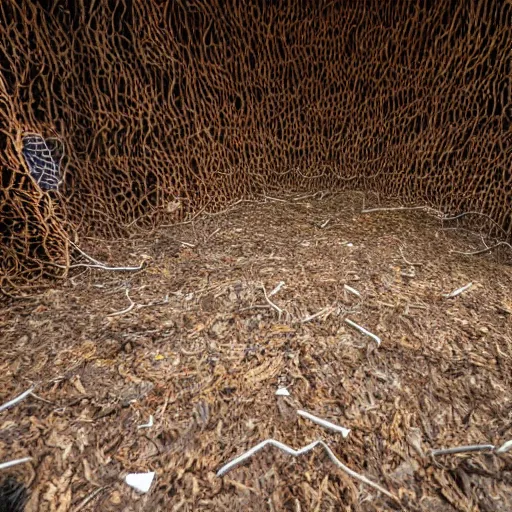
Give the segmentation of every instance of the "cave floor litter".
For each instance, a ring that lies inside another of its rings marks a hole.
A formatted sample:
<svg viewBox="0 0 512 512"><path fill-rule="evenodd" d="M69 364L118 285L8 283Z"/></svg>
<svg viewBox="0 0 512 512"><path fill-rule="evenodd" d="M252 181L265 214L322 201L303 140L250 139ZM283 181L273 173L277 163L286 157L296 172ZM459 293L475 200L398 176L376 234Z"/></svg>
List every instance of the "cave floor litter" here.
<svg viewBox="0 0 512 512"><path fill-rule="evenodd" d="M107 241L83 238L79 246L88 254L111 265L147 263L140 272L118 272L78 267L67 281L59 281L23 300L2 299L0 310L0 404L35 386L33 393L0 414L0 462L29 456L32 460L3 471L25 482L31 491L27 511L388 511L512 511L512 453L468 453L431 457L430 450L476 444L501 445L512 438L512 274L505 252L463 256L484 246L478 235L420 210L361 212L362 194L345 193L238 203L228 210L125 240ZM338 468L321 444L296 457L269 445L218 477L217 472L224 465L269 438L298 450L321 439L338 461L398 498L401 504ZM147 493L138 492L125 483L126 474L155 472ZM299 410L350 430L347 436L309 420ZM464 291L445 297L472 282ZM360 332L354 323L375 336Z"/></svg>

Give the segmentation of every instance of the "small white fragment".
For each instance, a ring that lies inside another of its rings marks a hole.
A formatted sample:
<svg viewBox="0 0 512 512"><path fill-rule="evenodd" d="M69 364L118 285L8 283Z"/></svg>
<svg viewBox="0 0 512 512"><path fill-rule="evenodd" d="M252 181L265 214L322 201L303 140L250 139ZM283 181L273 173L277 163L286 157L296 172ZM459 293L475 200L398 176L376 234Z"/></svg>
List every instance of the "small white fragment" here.
<svg viewBox="0 0 512 512"><path fill-rule="evenodd" d="M317 424L324 427L341 433L344 438L348 436L351 430L337 425L328 421L313 415L307 412L302 410L297 410L297 414L308 419Z"/></svg>
<svg viewBox="0 0 512 512"><path fill-rule="evenodd" d="M268 297L270 297L278 293L284 285L285 283L284 281L280 281L277 285L268 295Z"/></svg>
<svg viewBox="0 0 512 512"><path fill-rule="evenodd" d="M505 453L512 449L512 440L509 440L500 446L496 451L496 453L500 454Z"/></svg>
<svg viewBox="0 0 512 512"><path fill-rule="evenodd" d="M357 290L353 288L346 284L345 283L344 288L345 290L357 296L357 297L361 297L361 293Z"/></svg>
<svg viewBox="0 0 512 512"><path fill-rule="evenodd" d="M455 297L459 295L470 288L473 284L471 281L470 283L448 294L446 294L442 295L446 298L451 298Z"/></svg>
<svg viewBox="0 0 512 512"><path fill-rule="evenodd" d="M353 245L354 244L350 243L345 244L348 246L346 247L353 247Z"/></svg>
<svg viewBox="0 0 512 512"><path fill-rule="evenodd" d="M377 336L354 322L347 318L346 317L345 322L358 330L362 333L372 338L377 344L379 347L381 343L381 339Z"/></svg>
<svg viewBox="0 0 512 512"><path fill-rule="evenodd" d="M148 472L146 473L138 473L128 474L125 478L125 483L139 492L144 493L148 492L155 476L155 472Z"/></svg>
<svg viewBox="0 0 512 512"><path fill-rule="evenodd" d="M290 396L290 394L287 388L278 388L278 389L275 394L275 395L280 396Z"/></svg>
<svg viewBox="0 0 512 512"><path fill-rule="evenodd" d="M153 415L150 415L150 417L148 423L139 425L137 428L139 429L144 428L151 428L154 424L154 419Z"/></svg>

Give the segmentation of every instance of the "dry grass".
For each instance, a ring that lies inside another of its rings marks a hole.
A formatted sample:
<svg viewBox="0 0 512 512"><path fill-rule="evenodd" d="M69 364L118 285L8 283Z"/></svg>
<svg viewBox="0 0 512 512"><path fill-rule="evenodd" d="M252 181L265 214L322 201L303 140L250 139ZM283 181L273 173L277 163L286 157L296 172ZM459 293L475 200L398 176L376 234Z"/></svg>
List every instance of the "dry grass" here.
<svg viewBox="0 0 512 512"><path fill-rule="evenodd" d="M87 269L38 297L2 305L0 312L0 399L4 402L35 384L38 398L30 397L0 416L0 461L32 455L34 462L11 469L31 486L31 511L189 511L203 510L380 511L398 508L390 499L351 479L334 466L321 448L296 459L269 447L221 479L214 474L225 463L265 439L274 438L296 449L323 438L342 462L400 497L404 511L511 511L512 455L473 454L429 459L431 448L478 443L500 443L512 438L512 317L512 268L496 261L496 254L468 257L450 251L479 249L475 236L443 228L438 220L419 211L360 213L361 196L345 195L238 204L230 211L159 231L148 237L111 243L86 240L81 245L86 252L110 264L135 264L149 256L148 268L134 275ZM139 497L121 481L126 472L156 470L156 480L149 494ZM301 408L353 430L347 439L296 415ZM347 317L383 339L380 347L344 322ZM442 296L470 282L474 286L452 300ZM275 397L277 386L287 386L292 397ZM151 429L136 429L152 415L156 422ZM130 306L125 290L136 306L122 315L108 316ZM345 284L361 292L361 299L344 289ZM280 281L286 283L274 296L268 296Z"/></svg>

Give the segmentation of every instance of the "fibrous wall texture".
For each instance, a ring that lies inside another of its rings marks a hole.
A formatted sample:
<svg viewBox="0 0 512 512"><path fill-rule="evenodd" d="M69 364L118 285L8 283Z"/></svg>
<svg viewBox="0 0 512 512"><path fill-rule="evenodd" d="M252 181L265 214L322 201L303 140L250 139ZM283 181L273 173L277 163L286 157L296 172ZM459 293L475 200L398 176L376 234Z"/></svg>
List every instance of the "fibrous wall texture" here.
<svg viewBox="0 0 512 512"><path fill-rule="evenodd" d="M69 261L69 238L92 231L103 236L120 236L201 211L219 208L237 199L272 190L360 189L418 204L427 204L450 214L476 210L492 217L510 237L512 229L512 107L511 103L512 7L510 0L376 0L370 1L136 0L47 1L3 0L0 4L0 162L3 182L0 194L0 281L33 280L45 274L58 274ZM45 188L31 168L40 156L26 157L30 140L60 144L58 188Z"/></svg>

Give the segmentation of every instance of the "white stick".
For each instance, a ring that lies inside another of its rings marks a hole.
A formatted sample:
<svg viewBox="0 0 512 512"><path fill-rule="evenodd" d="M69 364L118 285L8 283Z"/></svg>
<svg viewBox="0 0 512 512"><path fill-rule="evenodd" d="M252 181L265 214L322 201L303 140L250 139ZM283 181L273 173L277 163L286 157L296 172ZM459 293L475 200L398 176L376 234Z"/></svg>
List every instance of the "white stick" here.
<svg viewBox="0 0 512 512"><path fill-rule="evenodd" d="M376 342L378 347L379 347L381 343L381 339L377 336L354 322L347 318L346 317L345 322L358 330L362 333L370 337Z"/></svg>
<svg viewBox="0 0 512 512"><path fill-rule="evenodd" d="M468 284L448 294L446 294L442 295L446 298L451 298L455 297L459 295L470 288L473 284L472 282Z"/></svg>
<svg viewBox="0 0 512 512"><path fill-rule="evenodd" d="M310 420L315 423L328 429L334 430L335 431L341 433L344 438L348 436L351 430L337 425L328 421L313 415L307 412L302 410L298 410L297 413L299 415Z"/></svg>
<svg viewBox="0 0 512 512"><path fill-rule="evenodd" d="M129 306L123 310L112 313L107 315L107 317L110 317L119 316L129 312L135 307L135 304L129 296L128 289L128 287L125 291L126 296L130 302L130 306Z"/></svg>
<svg viewBox="0 0 512 512"><path fill-rule="evenodd" d="M361 297L361 293L357 290L353 288L346 284L345 283L344 288L345 290L357 296L357 297Z"/></svg>
<svg viewBox="0 0 512 512"><path fill-rule="evenodd" d="M271 297L279 292L284 285L285 283L284 281L280 281L277 285L268 295L268 297Z"/></svg>
<svg viewBox="0 0 512 512"><path fill-rule="evenodd" d="M34 389L34 387L33 387L6 403L0 406L0 412L1 412L13 406L31 394Z"/></svg>
<svg viewBox="0 0 512 512"><path fill-rule="evenodd" d="M240 456L234 459L219 469L217 473L218 478L222 476L238 465L251 457L266 446L271 445L276 447L288 454L296 457L304 454L312 450L318 445L322 446L333 463L340 469L353 478L372 487L395 501L399 502L399 499L391 493L375 483L344 465L335 455L325 442L319 440L315 441L300 449L296 450L278 441L271 439L267 439L249 450Z"/></svg>
<svg viewBox="0 0 512 512"><path fill-rule="evenodd" d="M325 228L330 221L330 219L327 219L325 222L320 225L321 230L322 229Z"/></svg>
<svg viewBox="0 0 512 512"><path fill-rule="evenodd" d="M461 446L452 448L442 449L433 450L430 452L432 456L453 454L475 452L491 451L495 450L495 445L469 445L467 446Z"/></svg>
<svg viewBox="0 0 512 512"><path fill-rule="evenodd" d="M1 463L0 464L0 470L8 469L9 468L13 466L31 461L33 459L30 457L25 457L27 458L17 459Z"/></svg>
<svg viewBox="0 0 512 512"><path fill-rule="evenodd" d="M139 425L138 426L137 428L140 429L145 428L149 428L153 427L154 423L154 419L153 415L150 415L150 417L148 423Z"/></svg>

